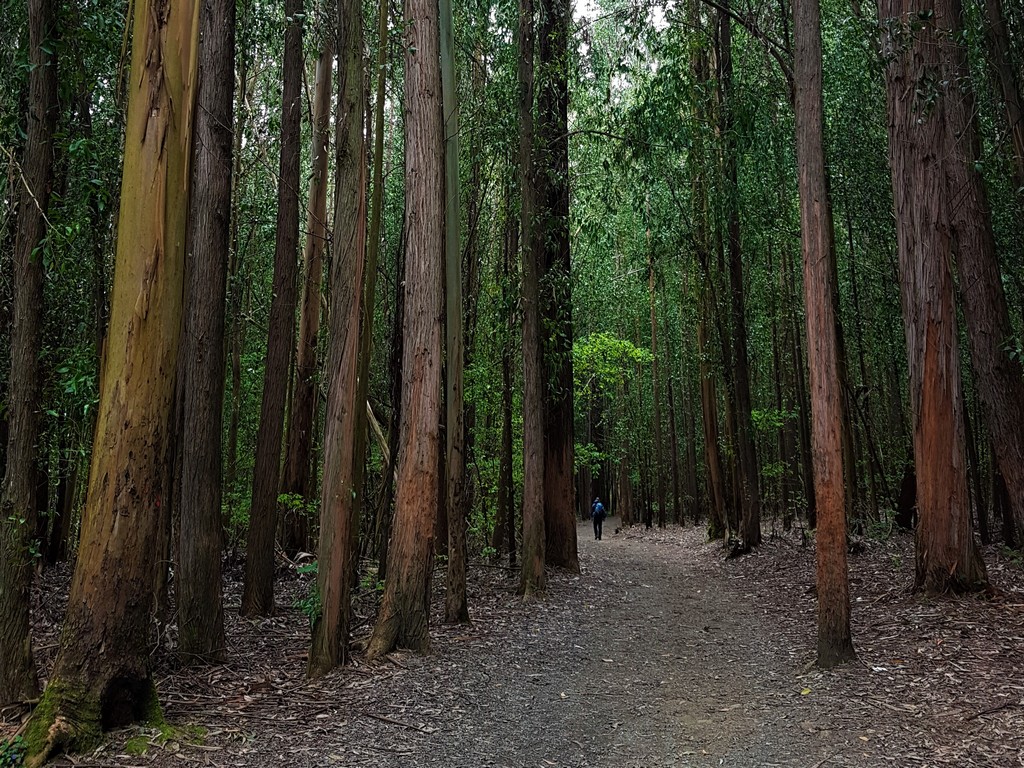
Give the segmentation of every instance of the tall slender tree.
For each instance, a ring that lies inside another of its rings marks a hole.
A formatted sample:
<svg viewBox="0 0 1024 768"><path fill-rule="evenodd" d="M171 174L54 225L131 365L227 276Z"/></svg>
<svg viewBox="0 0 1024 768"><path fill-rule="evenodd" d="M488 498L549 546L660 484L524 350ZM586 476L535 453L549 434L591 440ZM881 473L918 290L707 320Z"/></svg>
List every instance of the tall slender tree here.
<svg viewBox="0 0 1024 768"><path fill-rule="evenodd" d="M723 155L730 300L732 349L732 380L735 415L738 485L742 510L738 534L744 548L756 546L761 542L759 477L751 414L752 408L749 373L746 308L741 244L736 129L734 117L735 101L732 49L732 20L729 0L724 0L719 17L719 75L722 97L720 121L723 140Z"/></svg>
<svg viewBox="0 0 1024 768"><path fill-rule="evenodd" d="M446 391L446 474L445 479L448 515L448 555L445 610L445 621L452 623L469 621L466 587L467 544L466 539L466 490L464 386L465 337L463 327L463 313L460 185L459 172L459 108L456 93L456 73L455 46L451 0L439 0L440 30L442 105L444 119L445 199L444 207L445 223Z"/></svg>
<svg viewBox="0 0 1024 768"><path fill-rule="evenodd" d="M821 24L819 0L793 0L794 43L795 104L799 194L813 427L814 479L818 511L816 545L818 602L817 665L828 668L854 657L850 628L849 592L846 558L846 513L841 426L843 422L841 387L833 296L837 292L832 209L824 146L824 120L822 83Z"/></svg>
<svg viewBox="0 0 1024 768"><path fill-rule="evenodd" d="M30 555L30 543L36 528L39 421L41 385L40 347L42 326L44 269L43 260L54 165L53 142L59 108L56 48L56 18L51 0L29 0L29 98L23 173L14 248L15 290L13 320L10 331L9 426L0 510L0 706L36 697L38 687L29 636L29 597L33 565Z"/></svg>
<svg viewBox="0 0 1024 768"><path fill-rule="evenodd" d="M221 576L222 529L221 516L222 479L221 443L224 389L226 271L230 234L233 137L232 133L235 11L233 0L205 0L201 6L197 98L191 173L192 192L186 238L186 297L184 327L178 371L183 395L183 432L188 438L187 449L181 451L181 475L177 586L179 653L184 661L213 661L223 659L225 646Z"/></svg>
<svg viewBox="0 0 1024 768"><path fill-rule="evenodd" d="M26 733L31 765L39 765L57 749L82 750L94 745L102 730L152 715L158 706L150 666L150 634L161 517L170 497L168 430L171 420L181 319L190 149L194 113L199 3L182 0L158 9L155 2L137 2L134 11L124 157L114 281L88 492L82 516L79 548L60 648L43 699L34 711Z"/></svg>
<svg viewBox="0 0 1024 768"><path fill-rule="evenodd" d="M405 235L406 249L402 376L403 381L395 517L383 599L368 649L370 657L379 657L398 645L422 652L429 648L429 601L432 564L434 519L441 492L437 471L440 448L441 340L443 224L443 137L441 111L438 6L429 0L406 0L405 67Z"/></svg>
<svg viewBox="0 0 1024 768"><path fill-rule="evenodd" d="M283 430L291 354L294 342L297 258L299 219L300 148L303 11L303 0L286 0L284 9L286 19L284 53L281 137L273 282L263 391L256 447L249 530L247 535L245 577L241 609L243 616L272 615L274 608L273 566Z"/></svg>
<svg viewBox="0 0 1024 768"><path fill-rule="evenodd" d="M295 374L281 492L293 496L286 505L281 534L283 549L293 554L308 547L308 523L305 507L313 493L311 470L311 461L314 433L314 412L316 407L317 353L321 308L323 256L327 241L327 218L328 162L330 135L332 70L334 63L334 35L325 34L317 62L313 104L311 165L303 257L302 293L299 316L299 329L295 360ZM302 499L302 504L296 503L295 495Z"/></svg>
<svg viewBox="0 0 1024 768"><path fill-rule="evenodd" d="M528 597L543 592L546 586L545 571L545 547L544 476L546 469L544 454L544 390L541 331L539 265L533 242L535 195L533 99L534 89L534 0L519 0L518 9L518 112L520 127L519 145L520 219L523 267L521 292L523 313L522 344L524 381L523 404L523 530L520 592Z"/></svg>
<svg viewBox="0 0 1024 768"><path fill-rule="evenodd" d="M544 412L544 483L545 559L548 564L575 572L579 572L576 533L574 409L573 346L571 280L568 125L569 29L572 8L569 0L540 0L537 36L537 114L533 172L536 186L531 241L539 271L539 300L543 326L551 329L542 335L542 375L545 383Z"/></svg>
<svg viewBox="0 0 1024 768"><path fill-rule="evenodd" d="M336 183L334 256L331 271L331 343L328 374L330 385L326 415L317 584L321 600L321 612L314 623L308 670L311 677L325 674L346 660L349 629L349 599L358 506L360 502L355 487L355 429L365 405L358 401L357 377L359 348L360 300L362 294L366 240L366 155L363 121L366 108L363 63L363 32L360 0L337 0L339 66L338 117L336 124Z"/></svg>

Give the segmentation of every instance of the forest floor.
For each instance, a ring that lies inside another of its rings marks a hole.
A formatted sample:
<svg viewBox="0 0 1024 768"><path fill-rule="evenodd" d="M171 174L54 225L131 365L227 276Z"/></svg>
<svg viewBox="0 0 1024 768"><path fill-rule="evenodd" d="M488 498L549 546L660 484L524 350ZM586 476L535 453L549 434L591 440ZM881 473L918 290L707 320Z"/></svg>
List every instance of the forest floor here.
<svg viewBox="0 0 1024 768"><path fill-rule="evenodd" d="M909 592L914 557L910 536L870 539L850 562L854 637L859 660L825 673L814 668L815 612L813 546L803 546L799 533L770 538L750 556L727 560L720 545L705 542L700 529L616 530L618 520L608 519L603 540L595 542L588 522L579 526L582 575L551 573L546 600L524 602L514 594L516 579L507 568L474 568L470 586L471 626L432 625L433 651L425 657L401 652L373 665L356 656L354 664L312 684L303 679L309 627L294 603L307 587L297 574L283 580L277 617L254 622L228 609L230 662L197 673L175 668L168 657L157 661L157 681L170 729L122 729L94 754L58 761L59 765L128 767L199 766L375 766L381 768L658 768L662 766L714 766L830 768L841 766L1024 766L1024 575L1019 562L993 549L986 553L990 576L1002 593L994 599L927 600ZM37 602L36 642L42 668L51 663L62 606L52 595L66 586L67 573L49 577ZM0 737L18 726L14 712L0 712ZM226 604L238 606L239 584L229 580ZM357 634L368 632L370 606L363 606Z"/></svg>

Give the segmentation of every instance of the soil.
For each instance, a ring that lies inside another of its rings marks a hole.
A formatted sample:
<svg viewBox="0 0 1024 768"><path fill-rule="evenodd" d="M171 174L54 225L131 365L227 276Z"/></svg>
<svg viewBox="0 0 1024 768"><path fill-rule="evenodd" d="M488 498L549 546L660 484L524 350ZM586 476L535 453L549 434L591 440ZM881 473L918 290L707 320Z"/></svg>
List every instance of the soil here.
<svg viewBox="0 0 1024 768"><path fill-rule="evenodd" d="M1021 675L1021 643L1024 636L1024 576L1019 563L994 550L986 552L991 579L1003 591L994 599L925 600L909 593L913 540L905 536L864 540L850 564L856 662L825 673L812 666L815 635L814 552L798 532L771 537L753 554L734 560L696 529L620 530L612 517L598 542L585 522L579 528L582 574L550 573L546 599L526 602L515 596L516 572L481 564L473 569L469 593L472 625L433 625L433 650L426 657L400 652L371 665L356 654L353 664L315 683L304 680L308 625L297 604L308 584L292 567L282 573L278 616L254 622L228 612L230 662L196 671L176 668L170 655L157 659L158 687L171 729L131 728L116 732L95 754L57 761L60 766L375 766L381 768L645 768L670 767L1001 766L1024 765L1024 679ZM51 661L62 607L55 597L68 574L49 575L37 602L36 647L44 670ZM374 593L366 590L357 606L358 633L368 633ZM237 607L240 585L229 580L226 603ZM17 729L17 713L7 710L0 728Z"/></svg>

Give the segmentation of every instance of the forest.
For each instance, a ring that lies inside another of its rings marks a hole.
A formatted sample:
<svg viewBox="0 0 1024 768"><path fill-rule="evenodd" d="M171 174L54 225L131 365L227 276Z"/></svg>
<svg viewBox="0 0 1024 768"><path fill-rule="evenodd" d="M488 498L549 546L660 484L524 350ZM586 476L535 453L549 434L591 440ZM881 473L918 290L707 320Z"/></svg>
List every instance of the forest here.
<svg viewBox="0 0 1024 768"><path fill-rule="evenodd" d="M381 670L407 674L450 658L470 669L509 633L554 654L587 647L568 628L613 632L585 597L648 615L720 591L746 603L738 578L808 631L785 638L823 681L856 666L882 670L865 619L877 605L945 612L947 626L1015 626L1024 565L1024 5L1000 0L581 0L336 0L29 0L6 5L0 30L0 466L0 765L122 765L111 756L78 763L124 727L163 727L215 690L217 677L288 662L291 689L335 697L277 720L335 717L363 695L397 701ZM639 628L633 646L661 637L667 657L690 629L743 642L747 606L728 619L678 618L679 633ZM852 756L873 734L838 753L791 753L792 764L737 752L742 765L882 764ZM513 765L678 765L651 751L640 763L523 751ZM375 723L426 740L437 728L378 712ZM413 753L395 747L337 764L377 766ZM591 541L589 517L598 498L609 512L602 541ZM777 576L792 567L807 584L807 609ZM492 765L444 752L405 765ZM698 686L701 664L679 651L673 671ZM1018 704L980 701L971 723ZM330 765L325 754L307 754L292 765ZM615 657L595 648L595 671Z"/></svg>

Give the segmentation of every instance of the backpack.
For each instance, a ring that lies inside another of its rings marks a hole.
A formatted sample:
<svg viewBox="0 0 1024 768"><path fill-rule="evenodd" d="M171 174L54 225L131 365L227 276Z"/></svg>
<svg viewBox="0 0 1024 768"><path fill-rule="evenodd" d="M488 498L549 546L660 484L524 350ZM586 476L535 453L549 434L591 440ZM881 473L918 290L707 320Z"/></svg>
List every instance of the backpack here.
<svg viewBox="0 0 1024 768"><path fill-rule="evenodd" d="M595 519L602 520L606 517L606 512L604 507L602 503L598 502L593 505L592 510L592 518Z"/></svg>

